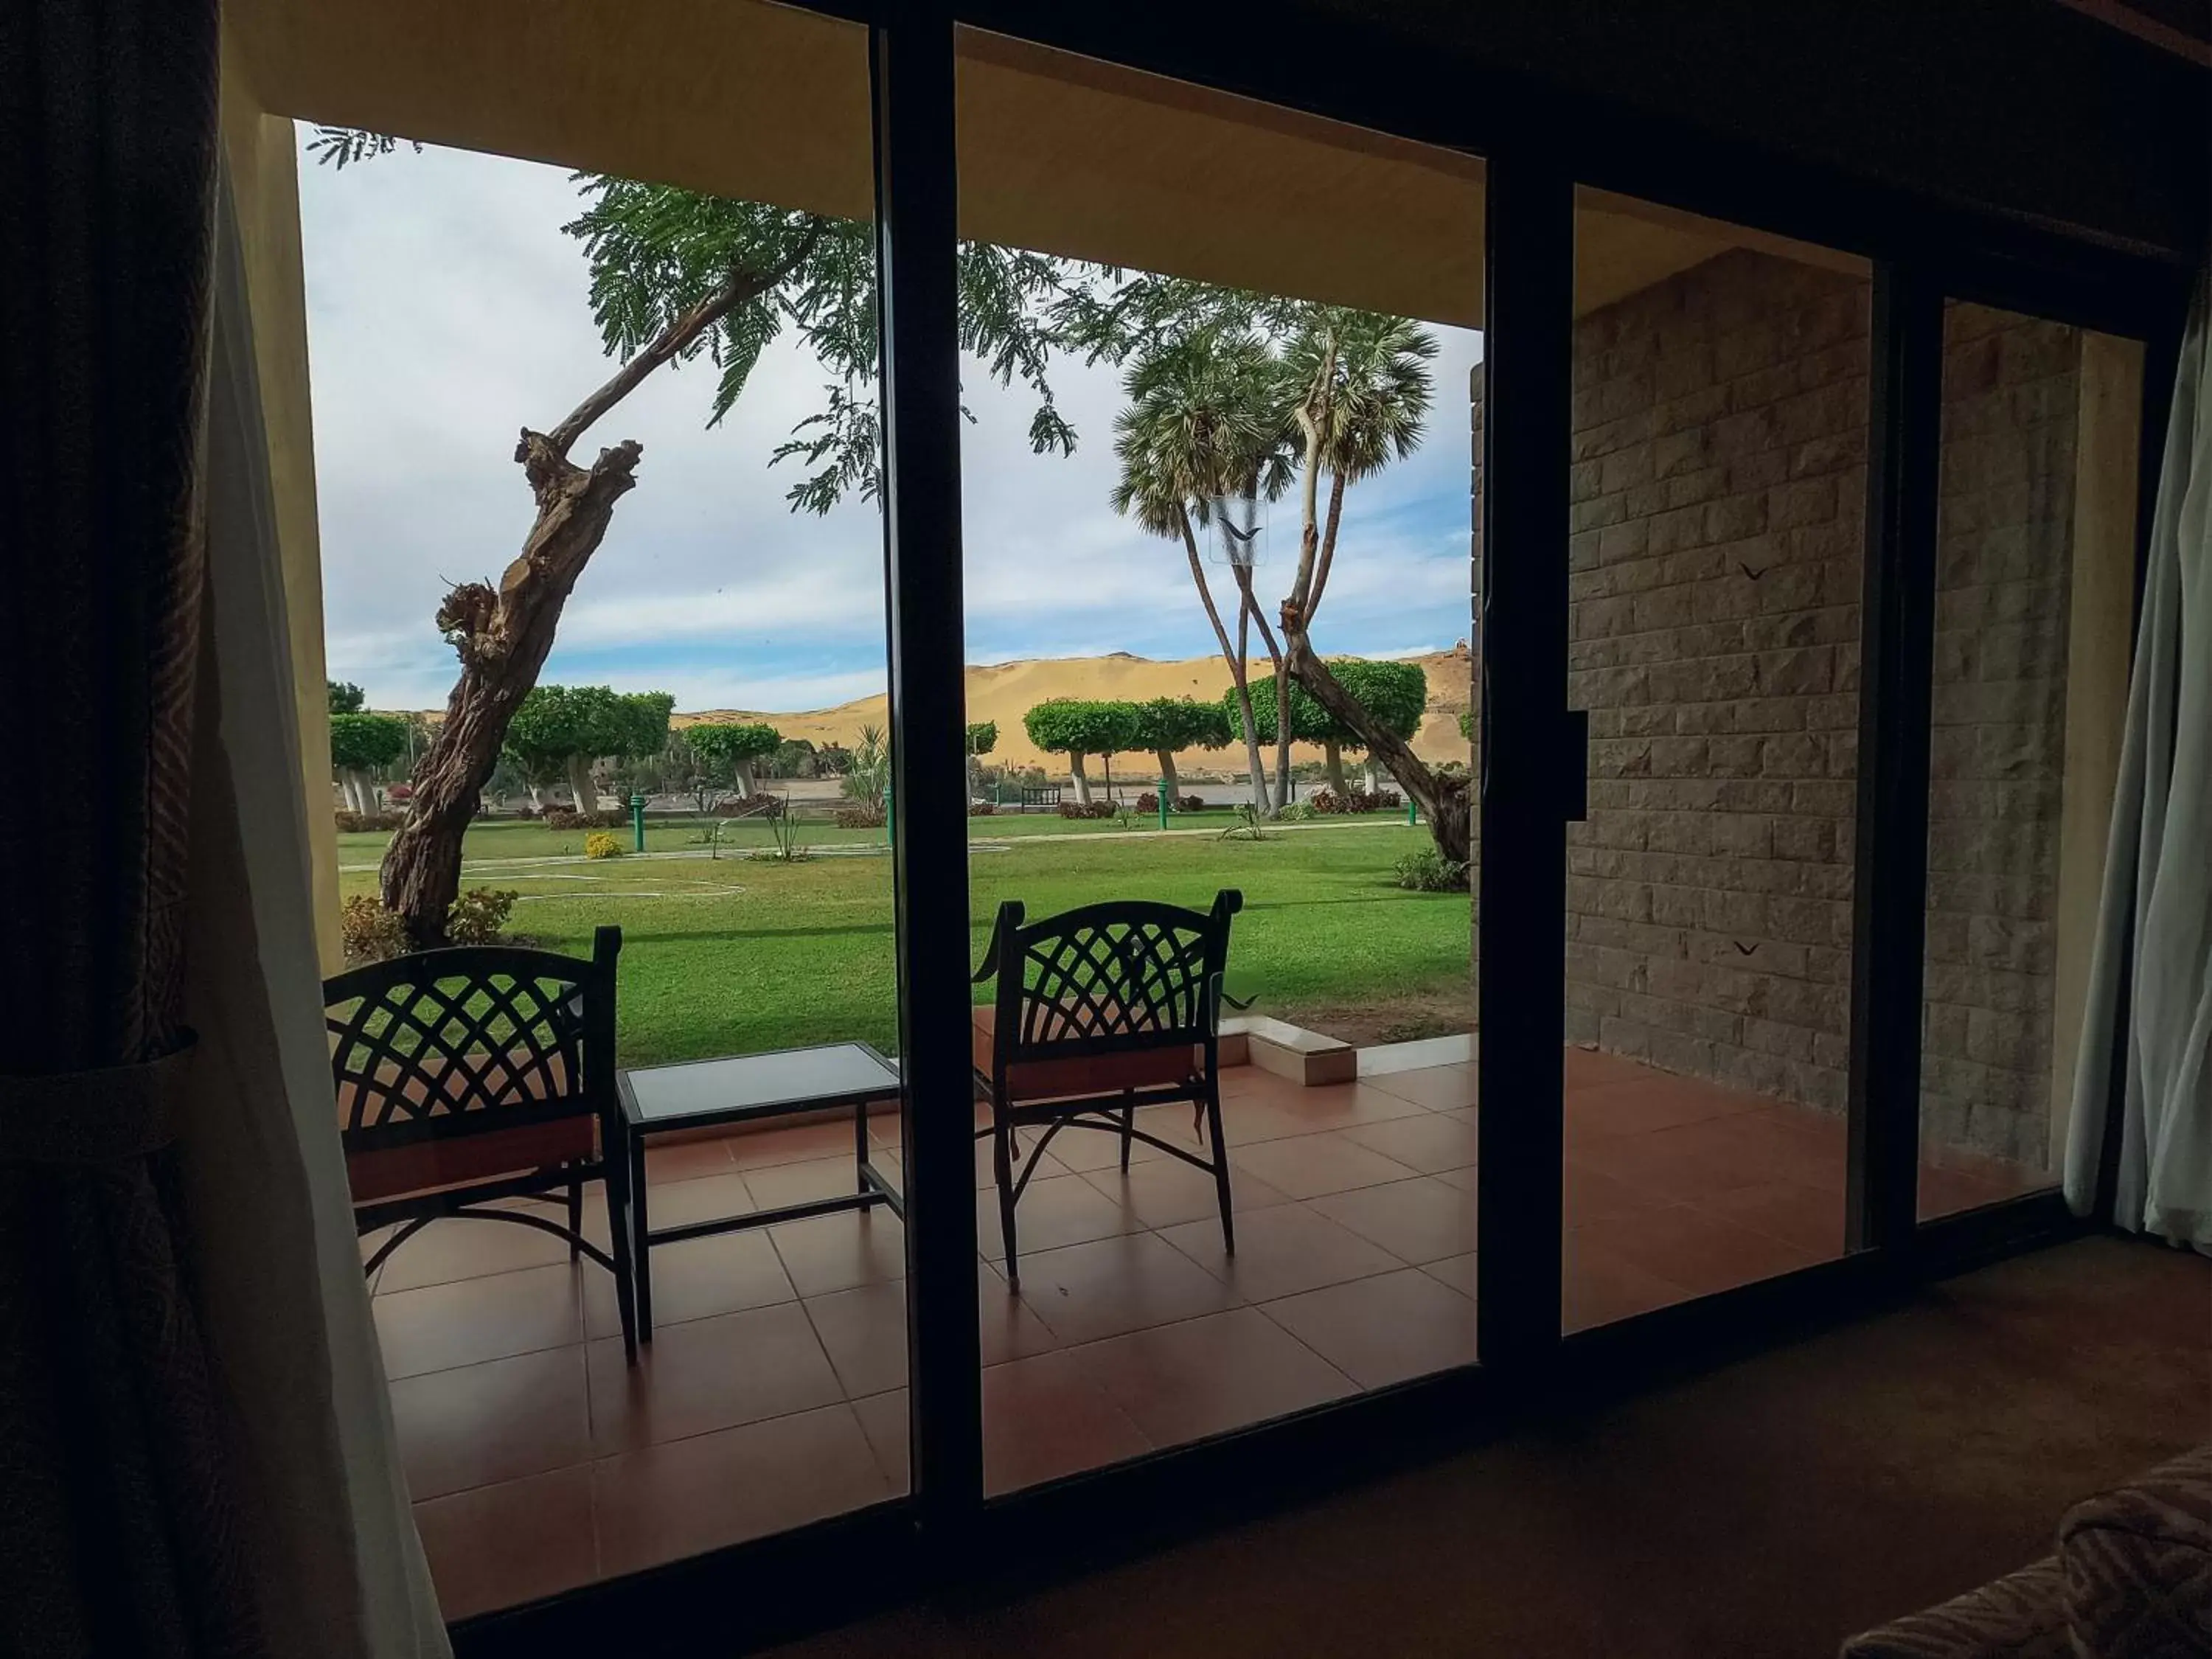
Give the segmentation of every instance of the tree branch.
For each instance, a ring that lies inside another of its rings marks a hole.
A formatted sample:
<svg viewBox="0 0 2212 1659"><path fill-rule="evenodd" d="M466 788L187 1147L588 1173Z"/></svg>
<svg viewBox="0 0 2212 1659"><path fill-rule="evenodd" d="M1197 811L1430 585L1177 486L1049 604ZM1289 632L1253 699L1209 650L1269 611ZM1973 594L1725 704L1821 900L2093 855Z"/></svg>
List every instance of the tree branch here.
<svg viewBox="0 0 2212 1659"><path fill-rule="evenodd" d="M722 287L679 317L582 402L546 436L546 444L555 456L564 459L575 441L595 422L659 368L690 348L700 336L736 308L778 287L811 256L828 226L819 216L811 218L807 229L793 249L767 272L735 270Z"/></svg>
<svg viewBox="0 0 2212 1659"><path fill-rule="evenodd" d="M1302 620L1308 628L1319 609L1333 562L1347 481L1341 468L1333 473L1328 508L1311 587L1302 609Z"/></svg>

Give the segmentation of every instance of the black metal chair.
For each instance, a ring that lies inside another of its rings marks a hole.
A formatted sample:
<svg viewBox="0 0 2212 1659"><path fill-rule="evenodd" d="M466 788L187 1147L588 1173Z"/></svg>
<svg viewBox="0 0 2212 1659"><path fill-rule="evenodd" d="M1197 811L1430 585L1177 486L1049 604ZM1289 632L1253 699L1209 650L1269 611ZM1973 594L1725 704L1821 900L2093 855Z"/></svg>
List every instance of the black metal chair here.
<svg viewBox="0 0 2212 1659"><path fill-rule="evenodd" d="M1113 902L1084 907L1025 926L1020 902L1001 903L987 955L973 981L997 981L995 1001L974 1010L971 1052L976 1091L990 1104L992 1122L975 1134L992 1140L1007 1277L1018 1283L1015 1209L1046 1147L1063 1128L1104 1129L1119 1136L1123 1172L1139 1140L1214 1176L1225 1248L1235 1253L1230 1178L1219 1105L1218 1030L1231 918L1242 907L1241 893L1223 889L1206 913L1151 902ZM1139 1106L1190 1100L1211 1152L1203 1157L1135 1127ZM1035 1126L1045 1131L1015 1170L1018 1128Z"/></svg>
<svg viewBox="0 0 2212 1659"><path fill-rule="evenodd" d="M459 947L413 954L349 970L325 981L324 992L342 1139L359 1234L399 1224L364 1264L371 1274L401 1245L436 1218L482 1218L530 1226L567 1240L572 1261L586 1255L613 1274L627 1354L635 1359L636 1330L623 1123L615 1083L615 1019L619 928L601 927L590 960L510 946ZM583 1185L604 1181L611 1253L586 1239L582 1230ZM526 1209L497 1206L499 1200L566 1195L566 1224Z"/></svg>

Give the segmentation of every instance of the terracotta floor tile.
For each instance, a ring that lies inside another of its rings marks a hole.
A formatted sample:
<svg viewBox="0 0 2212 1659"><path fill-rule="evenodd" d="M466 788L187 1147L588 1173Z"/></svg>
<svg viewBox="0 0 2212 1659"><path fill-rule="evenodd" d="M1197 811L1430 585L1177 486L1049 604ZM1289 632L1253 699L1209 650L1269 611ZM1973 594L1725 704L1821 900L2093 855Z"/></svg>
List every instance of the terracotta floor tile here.
<svg viewBox="0 0 2212 1659"><path fill-rule="evenodd" d="M794 1299L797 1294L767 1233L766 1230L712 1236L653 1247L651 1267L656 1328ZM593 1269L584 1277L583 1294L586 1334L593 1339L620 1336L618 1308L611 1274Z"/></svg>
<svg viewBox="0 0 2212 1659"><path fill-rule="evenodd" d="M647 1180L647 1206L648 1224L656 1230L752 1212L758 1207L744 1177L733 1170L728 1174L663 1184Z"/></svg>
<svg viewBox="0 0 2212 1659"><path fill-rule="evenodd" d="M1325 1195L1310 1200L1311 1208L1379 1246L1401 1261L1413 1266L1465 1253L1476 1248L1475 1206L1468 1193L1432 1176Z"/></svg>
<svg viewBox="0 0 2212 1659"><path fill-rule="evenodd" d="M907 1381L906 1310L907 1285L901 1280L883 1282L808 1299L803 1304L847 1397L857 1398L904 1388Z"/></svg>
<svg viewBox="0 0 2212 1659"><path fill-rule="evenodd" d="M1592 1170L1571 1157L1564 1163L1562 1200L1565 1226L1571 1227L1660 1206L1670 1200L1646 1185Z"/></svg>
<svg viewBox="0 0 2212 1659"><path fill-rule="evenodd" d="M1691 1299L1691 1292L1651 1273L1618 1249L1589 1239L1579 1228L1564 1234L1562 1299L1562 1328L1570 1334Z"/></svg>
<svg viewBox="0 0 2212 1659"><path fill-rule="evenodd" d="M1131 1333L1081 1348L1066 1356L1080 1374L1101 1388L1155 1446L1170 1446L1258 1422L1352 1394L1357 1385L1255 1309L1244 1308Z"/></svg>
<svg viewBox="0 0 2212 1659"><path fill-rule="evenodd" d="M822 1406L842 1399L837 1378L801 1304L788 1303L669 1326L641 1351L636 1366L626 1366L619 1340L601 1340L588 1344L592 1455L603 1456Z"/></svg>
<svg viewBox="0 0 2212 1659"><path fill-rule="evenodd" d="M831 1214L775 1226L767 1230L793 1285L800 1296L820 1294L905 1276L905 1250L902 1224L881 1206L869 1211Z"/></svg>
<svg viewBox="0 0 2212 1659"><path fill-rule="evenodd" d="M1053 1137L1044 1156L1066 1171L1079 1172L1118 1167L1120 1159L1119 1137L1103 1131L1083 1127L1065 1128ZM1132 1164L1163 1158L1166 1155L1145 1142L1135 1142L1132 1149ZM984 1161L978 1185L985 1184L988 1178L988 1149L987 1142L978 1149ZM1019 1133L1025 1146L1035 1146L1037 1131L1025 1130ZM1186 1113L1182 1119L1183 1139L1188 1139L1188 1118ZM1158 1127L1148 1125L1162 1139L1173 1139ZM1041 1169L1038 1179L1043 1179L1046 1172Z"/></svg>
<svg viewBox="0 0 2212 1659"><path fill-rule="evenodd" d="M1340 1133L1328 1132L1232 1149L1231 1162L1234 1169L1246 1170L1292 1198L1305 1198L1409 1178L1416 1173L1409 1167L1346 1139Z"/></svg>
<svg viewBox="0 0 2212 1659"><path fill-rule="evenodd" d="M1817 1259L1812 1253L1687 1206L1675 1206L1589 1224L1575 1230L1573 1235L1635 1262L1644 1270L1694 1295L1706 1295L1809 1265Z"/></svg>
<svg viewBox="0 0 2212 1659"><path fill-rule="evenodd" d="M742 1171L842 1157L849 1166L853 1157L854 1133L849 1117L748 1132L730 1136L726 1143L732 1163Z"/></svg>
<svg viewBox="0 0 2212 1659"><path fill-rule="evenodd" d="M1845 1235L1844 1193L1841 1182L1826 1188L1781 1181L1722 1194L1698 1202L1698 1208L1790 1245L1817 1261L1833 1259L1844 1255Z"/></svg>
<svg viewBox="0 0 2212 1659"><path fill-rule="evenodd" d="M1163 1158L1146 1164L1133 1164L1127 1175L1116 1169L1091 1172L1080 1177L1128 1213L1138 1226L1158 1229L1218 1215L1218 1196L1213 1176L1176 1159ZM1286 1196L1255 1176L1240 1173L1231 1165L1231 1211L1234 1214L1287 1202Z"/></svg>
<svg viewBox="0 0 2212 1659"><path fill-rule="evenodd" d="M1469 1253L1422 1265L1421 1271L1471 1300L1478 1297L1477 1265L1478 1258L1475 1252Z"/></svg>
<svg viewBox="0 0 2212 1659"><path fill-rule="evenodd" d="M1467 1063L1381 1074L1362 1079L1363 1083L1374 1089L1401 1097L1433 1110L1474 1107L1476 1103L1476 1070L1473 1064Z"/></svg>
<svg viewBox="0 0 2212 1659"><path fill-rule="evenodd" d="M567 1243L533 1227L483 1218L453 1218L434 1221L403 1244L384 1263L376 1288L380 1294L500 1273L566 1262L569 1259Z"/></svg>
<svg viewBox="0 0 2212 1659"><path fill-rule="evenodd" d="M736 1169L731 1158L727 1137L691 1141L648 1140L644 1157L648 1188L689 1180L708 1178L731 1173Z"/></svg>
<svg viewBox="0 0 2212 1659"><path fill-rule="evenodd" d="M585 1349L570 1346L398 1379L388 1387L410 1494L417 1501L575 1465L591 1455Z"/></svg>
<svg viewBox="0 0 2212 1659"><path fill-rule="evenodd" d="M1654 1072L1635 1080L1568 1089L1565 1097L1565 1132L1570 1141L1678 1127L1761 1109L1770 1103L1763 1097L1730 1090L1699 1079Z"/></svg>
<svg viewBox="0 0 2212 1659"><path fill-rule="evenodd" d="M892 1495L902 1495L911 1490L909 1394L903 1388L850 1402Z"/></svg>
<svg viewBox="0 0 2212 1659"><path fill-rule="evenodd" d="M1420 1116L1356 1126L1342 1131L1346 1139L1425 1174L1472 1166L1478 1158L1478 1130L1471 1115L1433 1110Z"/></svg>
<svg viewBox="0 0 2212 1659"><path fill-rule="evenodd" d="M1692 1201L1741 1188L1759 1185L1777 1178L1778 1173L1771 1151L1732 1131L1724 1120L1568 1143L1568 1158L1574 1163L1670 1202Z"/></svg>
<svg viewBox="0 0 2212 1659"><path fill-rule="evenodd" d="M757 1208L765 1210L854 1194L860 1188L856 1165L848 1144L844 1155L747 1170L743 1178Z"/></svg>
<svg viewBox="0 0 2212 1659"><path fill-rule="evenodd" d="M1199 1220L1162 1231L1159 1236L1228 1286L1238 1300L1255 1304L1346 1280L1395 1270L1402 1263L1379 1246L1362 1238L1307 1205L1291 1203L1237 1217L1237 1249L1234 1257L1225 1255L1218 1220Z"/></svg>
<svg viewBox="0 0 2212 1659"><path fill-rule="evenodd" d="M590 1468L580 1465L416 1504L413 1511L435 1584L441 1613L448 1621L514 1606L592 1582L599 1576Z"/></svg>
<svg viewBox="0 0 2212 1659"><path fill-rule="evenodd" d="M1152 1448L1149 1440L1069 1353L1055 1352L988 1368L982 1373L985 1490L989 1494L1006 1492L1139 1455Z"/></svg>
<svg viewBox="0 0 2212 1659"><path fill-rule="evenodd" d="M1474 1302L1428 1274L1410 1269L1320 1289L1264 1304L1260 1310L1364 1388L1378 1388L1476 1359Z"/></svg>
<svg viewBox="0 0 2212 1659"><path fill-rule="evenodd" d="M1060 1343L1070 1346L1218 1310L1231 1305L1236 1297L1224 1285L1155 1234L1139 1231L1022 1257L1020 1289L1023 1302Z"/></svg>
<svg viewBox="0 0 2212 1659"><path fill-rule="evenodd" d="M1130 1231L1140 1226L1136 1216L1076 1174L1035 1179L1020 1195L1015 1208L1016 1248L1021 1256ZM980 1190L975 1196L977 1242L981 1255L989 1261L1000 1261L1006 1254L998 1190L994 1187Z"/></svg>
<svg viewBox="0 0 2212 1659"><path fill-rule="evenodd" d="M612 1577L773 1533L876 1503L889 1496L889 1486L853 1408L841 1401L831 1407L663 1444L597 1462L591 1467L603 1572Z"/></svg>
<svg viewBox="0 0 2212 1659"><path fill-rule="evenodd" d="M997 1264L978 1261L978 1316L981 1363L987 1367L1056 1350L1061 1346L1059 1340L1035 1315L1008 1285Z"/></svg>
<svg viewBox="0 0 2212 1659"><path fill-rule="evenodd" d="M579 1283L585 1274L607 1277L594 1263L573 1266L565 1261L555 1265L474 1278L380 1295L372 1304L387 1377L400 1377L580 1342L583 1336Z"/></svg>

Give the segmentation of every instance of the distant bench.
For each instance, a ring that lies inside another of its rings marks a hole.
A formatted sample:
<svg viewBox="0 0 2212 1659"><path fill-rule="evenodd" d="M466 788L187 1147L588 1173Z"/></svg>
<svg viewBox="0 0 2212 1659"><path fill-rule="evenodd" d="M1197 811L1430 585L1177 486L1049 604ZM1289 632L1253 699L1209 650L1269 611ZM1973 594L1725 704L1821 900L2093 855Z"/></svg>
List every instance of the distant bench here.
<svg viewBox="0 0 2212 1659"><path fill-rule="evenodd" d="M1062 800L1062 787L1058 785L1024 786L1019 789L1019 811L1051 809L1057 810Z"/></svg>

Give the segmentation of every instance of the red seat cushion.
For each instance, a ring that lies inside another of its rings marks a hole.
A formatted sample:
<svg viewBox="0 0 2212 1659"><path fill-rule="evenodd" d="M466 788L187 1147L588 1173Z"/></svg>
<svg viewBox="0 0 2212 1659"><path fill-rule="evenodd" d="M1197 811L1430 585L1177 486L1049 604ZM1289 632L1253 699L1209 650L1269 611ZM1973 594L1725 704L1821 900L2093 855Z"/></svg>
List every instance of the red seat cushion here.
<svg viewBox="0 0 2212 1659"><path fill-rule="evenodd" d="M575 1115L501 1128L477 1128L473 1126L501 1113L503 1107L547 1099L549 1077L518 1052L513 1069L487 1080L501 1091L499 1103L472 1105L465 1115L471 1127L461 1133L461 1117L440 1116L427 1121L452 1126L448 1133L407 1145L347 1151L349 1183L356 1205L444 1188L485 1182L573 1160L590 1160L597 1155L595 1115L580 1104ZM389 1091L395 1085L411 1100L420 1103L431 1092L424 1079L411 1074L400 1084L397 1066L380 1066L375 1087ZM337 1108L341 1130L347 1128L359 1082L349 1079L339 1085ZM558 1093L568 1085L563 1066L557 1056L548 1062L551 1090ZM481 1067L483 1056L471 1058Z"/></svg>
<svg viewBox="0 0 2212 1659"><path fill-rule="evenodd" d="M1061 1059L1036 1059L1011 1063L1006 1083L1011 1100L1030 1100L1182 1085L1204 1074L1205 1050L1200 1044L1185 1050L1180 1044L1111 1054L1073 1055ZM985 1077L993 1075L994 1062L995 1006L985 1004L971 1009L971 1053L975 1068Z"/></svg>

